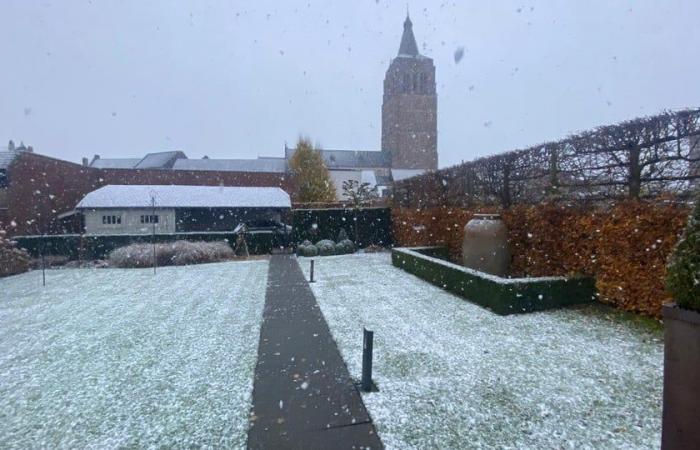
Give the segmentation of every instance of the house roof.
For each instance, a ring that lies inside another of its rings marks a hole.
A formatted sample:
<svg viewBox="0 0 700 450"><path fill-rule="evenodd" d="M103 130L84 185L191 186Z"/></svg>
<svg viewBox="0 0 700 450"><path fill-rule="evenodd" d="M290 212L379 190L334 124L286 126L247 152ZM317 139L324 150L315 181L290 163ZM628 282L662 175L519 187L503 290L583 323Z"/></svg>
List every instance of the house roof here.
<svg viewBox="0 0 700 450"><path fill-rule="evenodd" d="M289 195L279 187L234 187L212 186L158 185L108 185L88 193L78 204L75 209L120 208L149 208L153 206L153 198L157 208L239 208L245 207L284 208L291 208L291 203Z"/></svg>
<svg viewBox="0 0 700 450"><path fill-rule="evenodd" d="M183 158L187 158L183 152L179 151L166 151L168 152L149 153L133 167L137 169L157 169L172 168L177 159Z"/></svg>
<svg viewBox="0 0 700 450"><path fill-rule="evenodd" d="M90 167L102 169L130 169L135 167L143 158L97 158L90 163Z"/></svg>
<svg viewBox="0 0 700 450"><path fill-rule="evenodd" d="M391 165L390 157L388 153L380 151L350 150L331 150L319 149L320 153L328 169L362 169L389 168ZM286 149L286 155L288 159L292 157L296 151L295 147Z"/></svg>
<svg viewBox="0 0 700 450"><path fill-rule="evenodd" d="M194 170L217 171L263 172L285 173L286 169L286 160L283 158L261 158L257 159L177 159L172 169L179 170Z"/></svg>
<svg viewBox="0 0 700 450"><path fill-rule="evenodd" d="M14 159L19 153L17 150L5 150L0 152L0 169L7 169L11 163Z"/></svg>

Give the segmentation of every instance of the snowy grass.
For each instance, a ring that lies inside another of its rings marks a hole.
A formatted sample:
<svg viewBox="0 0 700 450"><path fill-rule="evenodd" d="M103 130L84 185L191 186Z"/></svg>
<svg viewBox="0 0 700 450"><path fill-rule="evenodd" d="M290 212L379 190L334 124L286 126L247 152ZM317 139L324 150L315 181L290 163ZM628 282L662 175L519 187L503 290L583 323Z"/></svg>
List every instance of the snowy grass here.
<svg viewBox="0 0 700 450"><path fill-rule="evenodd" d="M613 310L598 305L513 316L500 316L448 293L394 267L388 254L336 256L316 259L314 293L353 377L361 376L361 349L363 325L375 332L374 378L381 391L362 396L387 448L578 448L656 448L660 445L663 356L661 329L640 324ZM308 277L308 258L299 258Z"/></svg>
<svg viewBox="0 0 700 450"><path fill-rule="evenodd" d="M47 270L47 288L41 286L41 273L33 272L0 280L0 448L121 448L245 447L254 370L267 275L267 261L256 261L159 268L155 277L151 269Z"/></svg>

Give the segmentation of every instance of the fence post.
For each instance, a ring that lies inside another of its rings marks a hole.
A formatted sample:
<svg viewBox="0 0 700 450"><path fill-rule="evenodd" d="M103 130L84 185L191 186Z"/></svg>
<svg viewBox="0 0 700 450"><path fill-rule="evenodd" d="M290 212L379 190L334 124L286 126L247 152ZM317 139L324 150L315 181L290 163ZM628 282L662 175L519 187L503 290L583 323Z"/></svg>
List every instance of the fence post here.
<svg viewBox="0 0 700 450"><path fill-rule="evenodd" d="M373 332L363 328L363 348L362 371L362 377L361 386L363 391L368 392L372 391L372 368L373 346Z"/></svg>
<svg viewBox="0 0 700 450"><path fill-rule="evenodd" d="M42 249L41 253L42 269L42 285L45 286L46 284L45 269L46 263L45 265L45 260L46 244L45 235L42 235Z"/></svg>
<svg viewBox="0 0 700 450"><path fill-rule="evenodd" d="M314 281L314 259L311 259L310 264L310 283L313 283Z"/></svg>

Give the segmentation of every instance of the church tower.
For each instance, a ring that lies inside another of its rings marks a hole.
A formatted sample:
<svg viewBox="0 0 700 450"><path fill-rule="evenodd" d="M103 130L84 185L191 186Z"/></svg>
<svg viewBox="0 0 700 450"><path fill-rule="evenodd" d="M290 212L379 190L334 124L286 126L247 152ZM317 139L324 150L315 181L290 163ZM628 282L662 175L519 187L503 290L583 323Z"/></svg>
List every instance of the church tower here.
<svg viewBox="0 0 700 450"><path fill-rule="evenodd" d="M431 59L420 54L412 29L412 23L407 14L403 27L403 33L398 54L391 62L384 79L384 90L382 110L382 150L390 155L391 167L397 169L413 169L436 170L438 161L437 154L437 101L434 64Z"/></svg>

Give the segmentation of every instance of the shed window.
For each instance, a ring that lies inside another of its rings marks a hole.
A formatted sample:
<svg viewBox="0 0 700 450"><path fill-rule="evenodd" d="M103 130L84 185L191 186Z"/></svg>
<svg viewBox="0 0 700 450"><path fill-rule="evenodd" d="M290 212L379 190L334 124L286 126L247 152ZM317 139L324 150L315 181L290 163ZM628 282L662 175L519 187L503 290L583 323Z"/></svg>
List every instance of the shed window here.
<svg viewBox="0 0 700 450"><path fill-rule="evenodd" d="M155 224L159 223L159 216L157 215L141 215L140 218L140 223L145 224Z"/></svg>
<svg viewBox="0 0 700 450"><path fill-rule="evenodd" d="M103 215L102 218L102 223L105 224L110 225L121 224L121 215Z"/></svg>

